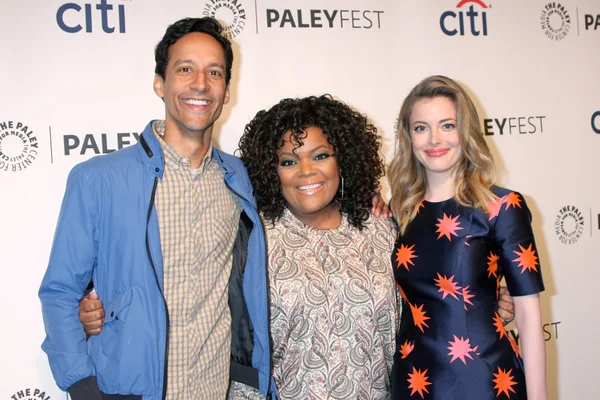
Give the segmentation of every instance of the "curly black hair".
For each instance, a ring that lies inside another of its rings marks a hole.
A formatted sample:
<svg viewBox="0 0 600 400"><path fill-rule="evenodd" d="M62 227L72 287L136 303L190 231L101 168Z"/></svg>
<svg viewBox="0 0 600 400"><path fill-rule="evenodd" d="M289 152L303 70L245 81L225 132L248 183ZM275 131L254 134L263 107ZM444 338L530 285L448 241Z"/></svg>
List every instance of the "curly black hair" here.
<svg viewBox="0 0 600 400"><path fill-rule="evenodd" d="M220 44L223 49L225 61L226 77L226 84L229 84L231 77L231 73L233 61L233 55L232 46L230 40L224 36L224 31L222 26L216 19L208 17L201 18L185 18L178 21L169 26L160 42L157 45L155 49L155 73L165 79L166 70L169 59L168 49L186 34L196 32L205 33L211 36Z"/></svg>
<svg viewBox="0 0 600 400"><path fill-rule="evenodd" d="M341 182L334 200L340 204L341 212L346 215L350 224L362 230L365 221L369 218L372 200L377 185L384 172L384 166L379 153L381 142L375 126L368 122L367 117L340 101L334 99L329 95L284 99L268 110L259 111L252 121L247 125L239 142L239 156L247 168L250 180L253 186L258 208L265 218L273 223L279 219L287 208L277 171L279 162L277 151L283 147L283 137L286 132L291 131L291 139L299 147L303 145L302 139L306 137L305 129L312 126L320 128L333 148L344 182L344 199L341 195Z"/></svg>

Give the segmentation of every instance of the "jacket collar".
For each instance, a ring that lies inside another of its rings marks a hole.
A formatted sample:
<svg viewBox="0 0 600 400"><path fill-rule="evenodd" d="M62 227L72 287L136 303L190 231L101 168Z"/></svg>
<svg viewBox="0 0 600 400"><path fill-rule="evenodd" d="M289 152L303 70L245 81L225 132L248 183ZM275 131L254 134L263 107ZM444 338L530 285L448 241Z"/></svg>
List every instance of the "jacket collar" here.
<svg viewBox="0 0 600 400"><path fill-rule="evenodd" d="M153 125L156 120L152 120L147 125L141 135L138 144L138 148L140 152L140 156L143 163L151 174L158 178L162 178L164 167L164 156L160 144L153 131Z"/></svg>
<svg viewBox="0 0 600 400"><path fill-rule="evenodd" d="M160 143L156 137L153 130L153 124L157 121L152 119L147 125L141 135L138 144L142 159L151 174L159 178L162 178L164 167L164 155ZM225 172L225 179L229 180L236 172L223 157L223 153L213 146L212 147L212 155L219 165Z"/></svg>
<svg viewBox="0 0 600 400"><path fill-rule="evenodd" d="M235 173L235 169L230 166L228 162L224 159L223 154L220 150L216 149L217 148L213 146L213 160L216 160L218 164L225 173L225 179L227 180L231 178Z"/></svg>

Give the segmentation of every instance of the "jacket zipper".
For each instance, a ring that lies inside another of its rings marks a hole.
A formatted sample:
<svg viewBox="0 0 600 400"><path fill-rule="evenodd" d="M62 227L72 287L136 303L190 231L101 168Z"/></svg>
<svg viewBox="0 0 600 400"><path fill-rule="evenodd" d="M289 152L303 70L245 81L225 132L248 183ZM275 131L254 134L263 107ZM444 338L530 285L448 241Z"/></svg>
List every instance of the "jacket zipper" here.
<svg viewBox="0 0 600 400"><path fill-rule="evenodd" d="M157 285L164 303L166 315L166 336L164 360L163 373L163 387L162 400L166 399L167 385L168 374L167 370L169 339L170 319L166 299L160 285L160 281L158 275L150 250L148 230L149 221L154 204L156 191L158 182L158 177L155 177L150 201L147 214L146 227L146 236L145 241L147 253L150 262L153 270Z"/></svg>
<svg viewBox="0 0 600 400"><path fill-rule="evenodd" d="M272 394L271 385L272 381L271 376L271 346L270 342L271 338L270 333L270 299L268 269L268 265L265 265L265 278L267 293L267 300L266 304L267 308L267 330L268 336L267 341L269 347L268 368L268 382L267 399L271 399L271 392ZM224 180L226 187L233 193L243 201L245 202L255 209L258 216L258 211L246 198L241 195L230 186L226 180ZM265 254L265 262L268 263L268 254L266 236L264 229L262 229L264 242L265 244L264 248ZM259 217L259 224L260 222L260 215Z"/></svg>

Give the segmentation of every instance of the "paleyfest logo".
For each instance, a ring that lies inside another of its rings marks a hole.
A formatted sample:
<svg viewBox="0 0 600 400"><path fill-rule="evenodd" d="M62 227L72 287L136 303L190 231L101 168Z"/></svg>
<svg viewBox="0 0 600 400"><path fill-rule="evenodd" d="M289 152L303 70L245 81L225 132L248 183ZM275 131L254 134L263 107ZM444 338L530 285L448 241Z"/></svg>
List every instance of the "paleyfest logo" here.
<svg viewBox="0 0 600 400"><path fill-rule="evenodd" d="M565 38L568 33L569 34L571 21L570 16L566 8L558 2L550 2L543 9L540 19L542 29L547 37L552 40L559 41Z"/></svg>
<svg viewBox="0 0 600 400"><path fill-rule="evenodd" d="M208 0L203 11L203 16L215 18L223 24L224 30L223 35L231 39L239 35L246 25L246 13L240 1L236 0Z"/></svg>
<svg viewBox="0 0 600 400"><path fill-rule="evenodd" d="M0 171L10 171L14 172L23 170L33 163L38 153L38 142L36 137L26 124L15 121L4 121L0 123Z"/></svg>

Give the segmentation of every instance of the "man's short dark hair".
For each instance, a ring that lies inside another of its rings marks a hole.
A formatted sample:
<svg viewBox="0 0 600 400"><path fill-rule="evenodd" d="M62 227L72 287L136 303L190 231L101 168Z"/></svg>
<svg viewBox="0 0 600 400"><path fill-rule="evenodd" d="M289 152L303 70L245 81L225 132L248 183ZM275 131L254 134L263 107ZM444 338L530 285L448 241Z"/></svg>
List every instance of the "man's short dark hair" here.
<svg viewBox="0 0 600 400"><path fill-rule="evenodd" d="M213 18L207 17L202 18L186 18L178 21L168 27L165 34L155 49L155 73L165 79L166 70L169 59L169 48L185 35L189 33L198 32L207 34L211 36L220 44L223 49L225 61L225 72L226 84L229 84L231 77L231 72L233 60L233 53L231 43L222 33L224 29L219 22Z"/></svg>

